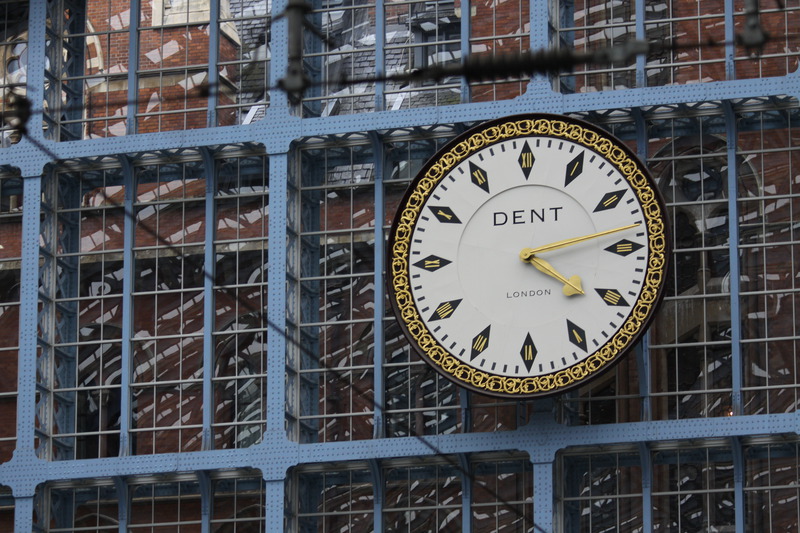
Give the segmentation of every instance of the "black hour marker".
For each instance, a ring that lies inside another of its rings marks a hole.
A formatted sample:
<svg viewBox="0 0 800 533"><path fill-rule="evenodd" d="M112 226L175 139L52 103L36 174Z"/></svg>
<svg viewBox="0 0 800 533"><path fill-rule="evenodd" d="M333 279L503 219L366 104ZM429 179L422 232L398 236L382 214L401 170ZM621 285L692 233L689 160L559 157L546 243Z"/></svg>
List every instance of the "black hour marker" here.
<svg viewBox="0 0 800 533"><path fill-rule="evenodd" d="M532 168L534 161L534 157L529 145L527 141L526 141L519 156L518 160L520 167L523 172L524 176L526 180L529 178Z"/></svg>
<svg viewBox="0 0 800 533"><path fill-rule="evenodd" d="M448 318L451 316L462 301L462 298L457 300L445 301L438 305L438 306L430 318L429 321L439 320Z"/></svg>
<svg viewBox="0 0 800 533"><path fill-rule="evenodd" d="M594 210L594 212L598 212L608 210L616 207L627 190L623 189L620 190L609 192L604 195Z"/></svg>
<svg viewBox="0 0 800 533"><path fill-rule="evenodd" d="M575 345L581 349L586 352L587 348L585 331L581 328L572 322L567 319L567 327L569 340Z"/></svg>
<svg viewBox="0 0 800 533"><path fill-rule="evenodd" d="M430 271L435 271L451 263L451 261L434 255L430 255L413 264L414 266Z"/></svg>
<svg viewBox="0 0 800 533"><path fill-rule="evenodd" d="M538 352L533 342L530 334L528 333L521 349L520 354L525 365L529 373L533 365L534 360Z"/></svg>
<svg viewBox="0 0 800 533"><path fill-rule="evenodd" d="M438 220L443 223L447 223L460 224L461 222L455 214L449 207L445 206L430 206L429 208L437 219Z"/></svg>
<svg viewBox="0 0 800 533"><path fill-rule="evenodd" d="M489 190L488 178L485 171L470 161L469 164L470 174L472 183L476 185L487 193L491 192Z"/></svg>
<svg viewBox="0 0 800 533"><path fill-rule="evenodd" d="M476 359L474 358L479 355L488 348L489 344L490 328L492 326L487 326L486 328L473 338L472 343L470 360Z"/></svg>
<svg viewBox="0 0 800 533"><path fill-rule="evenodd" d="M573 160L569 162L566 168L565 179L565 186L568 186L571 182L582 174L584 161L584 156L585 152L581 152L578 156L576 156Z"/></svg>
<svg viewBox="0 0 800 533"><path fill-rule="evenodd" d="M624 239L606 248L604 250L622 256L626 256L642 248L644 245Z"/></svg>
<svg viewBox="0 0 800 533"><path fill-rule="evenodd" d="M605 302L608 306L628 306L628 303L617 290L611 289L595 289L596 291Z"/></svg>

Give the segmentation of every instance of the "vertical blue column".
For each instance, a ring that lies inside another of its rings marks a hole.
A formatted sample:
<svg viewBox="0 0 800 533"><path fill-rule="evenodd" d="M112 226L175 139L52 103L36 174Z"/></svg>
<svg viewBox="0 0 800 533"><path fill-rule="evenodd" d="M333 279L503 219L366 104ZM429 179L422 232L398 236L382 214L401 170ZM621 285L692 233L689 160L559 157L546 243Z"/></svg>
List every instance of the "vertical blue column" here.
<svg viewBox="0 0 800 533"><path fill-rule="evenodd" d="M216 164L210 149L203 147L201 151L205 168L206 183L205 192L205 221L204 276L203 359L203 380L202 384L203 394L202 398L203 410L202 449L207 450L213 449L214 445L212 426L213 415L215 411L212 382L215 370L214 366L215 356L214 330L216 317L215 308L214 282L215 278L215 249L214 242L216 225L215 194L217 179Z"/></svg>
<svg viewBox="0 0 800 533"><path fill-rule="evenodd" d="M375 25L375 74L378 79L382 78L385 74L385 38L386 34L385 25L385 11L384 0L376 0L375 13ZM384 110L385 104L385 82L378 80L375 84L375 110L380 111Z"/></svg>
<svg viewBox="0 0 800 533"><path fill-rule="evenodd" d="M534 492L533 496L534 514L534 530L540 533L549 533L553 532L553 518L554 514L553 501L553 492L554 476L553 471L554 460L540 462L532 457L533 463L533 486Z"/></svg>
<svg viewBox="0 0 800 533"><path fill-rule="evenodd" d="M266 441L285 438L283 431L285 419L286 397L285 389L287 349L285 333L286 323L286 271L286 261L288 190L287 186L288 174L288 155L284 153L269 155L269 188L270 200L269 223L269 257L267 318L269 322L269 329L267 343L268 350L267 431Z"/></svg>
<svg viewBox="0 0 800 533"><path fill-rule="evenodd" d="M550 25L551 17L558 16L558 7L557 0L530 0L530 11L529 15L530 35L530 50L537 50L550 48ZM538 74L531 77L528 89L528 94L532 95L551 92L550 85L550 81L546 75ZM551 13L549 7L553 6L557 9L556 13Z"/></svg>
<svg viewBox="0 0 800 533"><path fill-rule="evenodd" d="M652 462L650 448L647 443L642 442L638 444L640 459L642 482L642 531L653 531L652 500Z"/></svg>
<svg viewBox="0 0 800 533"><path fill-rule="evenodd" d="M33 495L21 497L15 495L15 506L14 513L15 533L30 533L35 530L32 527L32 519L34 512L34 500Z"/></svg>
<svg viewBox="0 0 800 533"><path fill-rule="evenodd" d="M385 484L380 461L374 458L367 460L372 480L373 490L373 533L383 533L383 512L385 497Z"/></svg>
<svg viewBox="0 0 800 533"><path fill-rule="evenodd" d="M219 22L220 14L220 1L214 0L210 2L209 27L208 74L208 85L209 89L207 117L207 126L214 128L217 124L217 109L219 90L220 90L218 65L219 55L219 46L220 26Z"/></svg>
<svg viewBox="0 0 800 533"><path fill-rule="evenodd" d="M550 19L558 13L551 13L549 8L551 5L558 9L557 1L543 0L530 0L530 20L530 48L534 50L548 48L550 45L549 39ZM539 74L537 77L541 80L547 79ZM542 15L547 13L547 17Z"/></svg>
<svg viewBox="0 0 800 533"><path fill-rule="evenodd" d="M36 404L37 333L38 317L38 291L39 269L38 265L41 182L42 178L37 176L23 179L23 206L20 290L18 373L16 445L12 461L33 464L37 461L34 450L34 436ZM33 515L35 484L29 480L19 479L5 479L4 483L11 487L15 500L15 533L30 533Z"/></svg>
<svg viewBox="0 0 800 533"><path fill-rule="evenodd" d="M649 345L650 335L648 330L642 337L641 343L635 348L636 359L637 358L639 385L639 395L641 400L642 420L647 421L652 419L651 409L652 405L651 398L650 381L651 375ZM647 124L643 114L640 108L634 108L632 113L636 127L636 137L637 155L641 161L646 162L648 154L648 145ZM643 0L637 0L637 8L640 2L643 4ZM645 500L645 505L649 512L648 502Z"/></svg>
<svg viewBox="0 0 800 533"><path fill-rule="evenodd" d="M284 529L284 520L285 516L284 507L284 480L267 480L265 484L265 527L264 531L267 533L283 533Z"/></svg>
<svg viewBox="0 0 800 533"><path fill-rule="evenodd" d="M34 437L36 402L36 381L38 308L40 212L43 168L33 161L29 168L22 168L23 184L20 290L18 369L16 447L13 459L34 459ZM44 84L46 11L44 2L30 2L28 58L28 95L38 95L31 98L34 115L42 110L42 88ZM35 139L44 140L40 120L28 124L28 134ZM19 507L16 515L17 525L21 514L27 519L29 533L32 514L19 513ZM29 144L25 138L19 144ZM29 146L29 150L36 150L35 146ZM28 509L32 511L32 500Z"/></svg>
<svg viewBox="0 0 800 533"><path fill-rule="evenodd" d="M736 37L734 25L734 0L724 0L725 44L725 60L726 80L734 80L736 77L734 56L735 58L735 41Z"/></svg>
<svg viewBox="0 0 800 533"><path fill-rule="evenodd" d="M461 471L462 495L462 526L461 533L472 533L472 504L473 500L472 485L473 475L467 454L459 453L457 456L458 463Z"/></svg>
<svg viewBox="0 0 800 533"><path fill-rule="evenodd" d="M727 101L722 103L725 114L726 129L728 181L728 213L730 293L731 339L732 391L732 415L737 416L742 415L742 370L741 341L740 279L740 268L738 247L740 239L738 221L738 180L737 139L738 131L736 125L736 116L731 103Z"/></svg>
<svg viewBox="0 0 800 533"><path fill-rule="evenodd" d="M384 373L383 367L384 357L383 301L385 284L383 276L385 269L385 241L383 231L383 223L385 215L383 180L385 165L384 147L379 136L376 132L370 132L370 138L373 152L374 168L374 217L375 221L374 236L374 315L373 320L374 340L373 361L374 368L373 377L374 397L373 401L374 409L374 438L383 438L385 434L384 413L385 404Z"/></svg>
<svg viewBox="0 0 800 533"><path fill-rule="evenodd" d="M742 416L742 396L743 366L741 350L741 340L742 336L741 325L740 292L740 268L738 246L740 242L738 220L738 176L736 115L730 101L724 101L723 108L725 113L726 131L728 179L728 210L730 293L731 338L731 379L732 383L731 406L733 416ZM734 438L731 443L734 467L734 503L736 533L743 533L745 520L743 487L744 469L740 439Z"/></svg>
<svg viewBox="0 0 800 533"><path fill-rule="evenodd" d="M138 108L137 102L138 98L138 74L139 62L138 58L139 48L139 28L141 8L141 0L130 0L129 34L128 63L127 113L126 134L129 135L136 133L137 129L137 125L136 112Z"/></svg>
<svg viewBox="0 0 800 533"><path fill-rule="evenodd" d="M283 15L287 4L287 0L273 0L272 4L271 35L271 43L279 43L275 46L271 46L271 56L269 66L270 71L269 80L280 80L285 76L288 64L288 52L286 44L289 38L288 25L288 19ZM288 99L286 93L278 88L270 90L268 114L277 110L281 112L288 112Z"/></svg>
<svg viewBox="0 0 800 533"><path fill-rule="evenodd" d="M129 495L128 486L124 478L120 477L114 477L114 483L117 494L118 508L118 518L119 533L128 533L129 501Z"/></svg>
<svg viewBox="0 0 800 533"><path fill-rule="evenodd" d="M38 305L40 221L43 165L32 157L30 166L20 169L23 176L22 226L20 268L20 293L17 398L16 441L12 462L37 464L34 448L36 420L36 389ZM46 9L45 2L29 2L28 60L27 87L34 118L42 111L42 97L44 84ZM31 533L33 524L35 483L32 479L4 479L4 483L11 488L14 498L14 527L16 533ZM28 135L41 142L44 138L40 120L28 123ZM24 137L20 142L20 146L28 145L28 151L37 149Z"/></svg>
<svg viewBox="0 0 800 533"><path fill-rule="evenodd" d="M470 0L461 0L460 8L461 12L460 30L461 34L460 44L462 59L462 63L470 55L471 51L470 39L471 33L471 7ZM470 86L463 76L461 79L461 94L460 103L468 103L471 98Z"/></svg>
<svg viewBox="0 0 800 533"><path fill-rule="evenodd" d="M644 22L646 14L645 0L634 0L635 12L635 32L637 40L646 40L646 31ZM645 87L647 83L645 68L646 68L646 54L638 54L635 59L636 65L635 69L636 87ZM644 161L641 152L641 145L639 145L639 156ZM638 126L637 131L638 134Z"/></svg>
<svg viewBox="0 0 800 533"><path fill-rule="evenodd" d="M211 480L207 471L199 471L196 473L198 481L199 489L201 497L201 533L211 533L211 522L213 506L212 501L212 497L213 489Z"/></svg>
<svg viewBox="0 0 800 533"><path fill-rule="evenodd" d="M124 193L123 264L122 317L121 327L122 343L121 347L120 406L120 456L130 455L133 453L130 435L132 422L131 377L133 370L132 366L133 307L134 273L134 258L133 249L135 242L136 219L133 206L136 195L136 181L133 167L129 159L125 156L120 157L123 174Z"/></svg>
<svg viewBox="0 0 800 533"><path fill-rule="evenodd" d="M730 439L734 471L734 505L735 527L735 533L745 533L745 509L744 484L745 466L741 441L737 436ZM755 530L755 523L753 527Z"/></svg>
<svg viewBox="0 0 800 533"><path fill-rule="evenodd" d="M35 403L37 376L36 368L37 354L38 297L39 273L39 237L41 185L42 177L26 177L23 181L23 214L22 218L19 331L16 449L14 453L14 459L32 459L34 455L34 437L36 402Z"/></svg>

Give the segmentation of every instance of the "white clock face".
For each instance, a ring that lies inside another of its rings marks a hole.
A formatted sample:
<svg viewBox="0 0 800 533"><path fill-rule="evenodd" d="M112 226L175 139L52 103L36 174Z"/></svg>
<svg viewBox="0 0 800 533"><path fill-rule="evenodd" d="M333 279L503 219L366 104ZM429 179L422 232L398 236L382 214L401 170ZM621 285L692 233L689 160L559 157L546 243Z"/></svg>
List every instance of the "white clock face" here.
<svg viewBox="0 0 800 533"><path fill-rule="evenodd" d="M626 150L612 149L606 134L598 145L597 131L584 124L567 119L538 115L539 124L565 123L581 129L583 136L559 135L560 127L551 134L519 134L516 126L505 138L497 133L497 122L464 135L468 146L476 146L474 135L488 135L493 141L467 152L458 143L414 182L396 223L392 244L392 287L399 316L418 351L444 374L467 386L496 395L533 396L561 391L608 367L641 334L659 296L666 268L663 210L654 189ZM528 120L513 116L508 121ZM413 224L406 224L413 211ZM454 161L452 153L463 154Z"/></svg>

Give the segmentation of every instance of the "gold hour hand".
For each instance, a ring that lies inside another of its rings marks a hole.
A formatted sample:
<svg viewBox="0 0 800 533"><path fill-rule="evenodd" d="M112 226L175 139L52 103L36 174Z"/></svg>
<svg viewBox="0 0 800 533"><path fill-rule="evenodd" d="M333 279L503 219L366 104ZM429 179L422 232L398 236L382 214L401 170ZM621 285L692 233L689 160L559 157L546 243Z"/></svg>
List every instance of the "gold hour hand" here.
<svg viewBox="0 0 800 533"><path fill-rule="evenodd" d="M579 276L575 275L567 278L554 269L550 263L538 257L532 256L527 259L526 261L532 264L538 270L554 278L563 283L563 292L566 296L581 295L585 294L581 286L581 280Z"/></svg>
<svg viewBox="0 0 800 533"><path fill-rule="evenodd" d="M640 225L642 223L638 222L632 224L587 235L576 237L555 242L534 248L523 248L520 254L520 258L525 261L537 254L562 248L585 241L632 228Z"/></svg>

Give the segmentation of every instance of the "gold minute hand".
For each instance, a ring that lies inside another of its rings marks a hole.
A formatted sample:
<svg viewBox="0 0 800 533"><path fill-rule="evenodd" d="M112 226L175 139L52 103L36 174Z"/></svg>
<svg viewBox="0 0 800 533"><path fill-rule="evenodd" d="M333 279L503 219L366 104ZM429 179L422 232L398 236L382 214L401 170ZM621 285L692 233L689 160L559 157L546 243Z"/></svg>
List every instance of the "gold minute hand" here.
<svg viewBox="0 0 800 533"><path fill-rule="evenodd" d="M538 270L556 279L564 284L562 291L566 296L570 296L578 294L585 294L581 286L581 281L580 277L576 275L572 276L568 279L553 268L550 263L538 257L532 256L526 261L531 263Z"/></svg>
<svg viewBox="0 0 800 533"><path fill-rule="evenodd" d="M562 248L585 241L632 228L640 225L641 221L633 224L578 237L563 240L534 248L523 248L519 255L523 261L527 261L536 254L550 251Z"/></svg>

